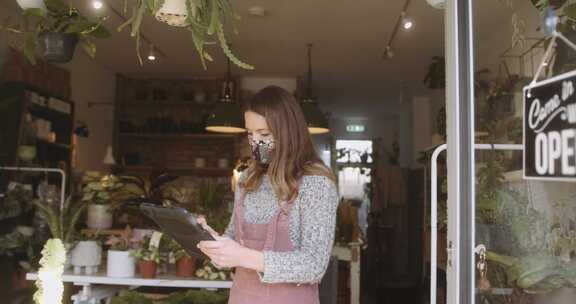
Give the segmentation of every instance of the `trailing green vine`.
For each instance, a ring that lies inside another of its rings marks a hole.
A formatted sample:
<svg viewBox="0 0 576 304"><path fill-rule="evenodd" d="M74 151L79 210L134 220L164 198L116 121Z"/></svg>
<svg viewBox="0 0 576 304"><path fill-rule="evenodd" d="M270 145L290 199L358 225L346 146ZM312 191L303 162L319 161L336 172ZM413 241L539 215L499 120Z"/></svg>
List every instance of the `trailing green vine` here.
<svg viewBox="0 0 576 304"><path fill-rule="evenodd" d="M202 65L205 70L207 68L206 61L213 61L212 56L206 51L205 46L209 38L215 36L223 52L235 65L241 68L249 70L254 70L253 66L242 61L238 57L234 55L227 42L224 28L224 24L229 20L240 19L235 13L229 0L184 0L186 5L186 27L190 32L193 43ZM143 64L141 53L141 27L144 14L148 13L155 15L161 9L166 0L137 0L132 10L132 14L123 24L118 27L118 31L124 30L127 26L131 26L130 35L135 38L137 58L140 64ZM125 0L124 11L128 10L127 4Z"/></svg>

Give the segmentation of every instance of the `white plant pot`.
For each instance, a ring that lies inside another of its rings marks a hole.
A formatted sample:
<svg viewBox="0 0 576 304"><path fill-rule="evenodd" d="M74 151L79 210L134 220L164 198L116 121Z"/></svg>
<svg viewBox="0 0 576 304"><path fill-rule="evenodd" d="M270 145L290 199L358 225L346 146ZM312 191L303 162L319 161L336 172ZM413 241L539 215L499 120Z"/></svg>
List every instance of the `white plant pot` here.
<svg viewBox="0 0 576 304"><path fill-rule="evenodd" d="M94 229L107 229L112 227L113 221L113 215L110 209L109 205L92 204L88 206L87 223L87 227Z"/></svg>
<svg viewBox="0 0 576 304"><path fill-rule="evenodd" d="M38 8L44 11L48 10L47 9L45 5L44 0L16 0L20 7L25 10L25 9Z"/></svg>
<svg viewBox="0 0 576 304"><path fill-rule="evenodd" d="M444 9L445 7L446 0L426 0L428 4L436 9Z"/></svg>
<svg viewBox="0 0 576 304"><path fill-rule="evenodd" d="M71 260L72 266L78 267L76 266L96 267L100 265L101 261L101 257L102 249L99 243L95 241L79 241L76 245L71 252Z"/></svg>
<svg viewBox="0 0 576 304"><path fill-rule="evenodd" d="M107 277L135 277L135 259L130 255L130 251L122 251L108 250L107 267Z"/></svg>
<svg viewBox="0 0 576 304"><path fill-rule="evenodd" d="M186 3L186 0L165 0L163 5L155 14L155 18L159 21L166 23L171 26L182 27L188 26L189 22L187 20L188 15ZM197 7L193 6L192 10L195 14L196 8Z"/></svg>

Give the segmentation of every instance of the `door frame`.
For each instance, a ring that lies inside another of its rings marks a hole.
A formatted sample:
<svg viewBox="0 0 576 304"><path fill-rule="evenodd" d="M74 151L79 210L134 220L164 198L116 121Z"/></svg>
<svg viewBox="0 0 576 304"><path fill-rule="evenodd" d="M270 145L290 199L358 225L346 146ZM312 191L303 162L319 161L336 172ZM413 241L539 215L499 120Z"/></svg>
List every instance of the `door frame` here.
<svg viewBox="0 0 576 304"><path fill-rule="evenodd" d="M474 143L474 82L473 13L473 0L446 0L445 18L446 56L447 161L448 181L448 242L447 281L447 304L474 304L475 273L474 268L474 255L475 233L474 225L475 211L475 197L474 178L475 166Z"/></svg>

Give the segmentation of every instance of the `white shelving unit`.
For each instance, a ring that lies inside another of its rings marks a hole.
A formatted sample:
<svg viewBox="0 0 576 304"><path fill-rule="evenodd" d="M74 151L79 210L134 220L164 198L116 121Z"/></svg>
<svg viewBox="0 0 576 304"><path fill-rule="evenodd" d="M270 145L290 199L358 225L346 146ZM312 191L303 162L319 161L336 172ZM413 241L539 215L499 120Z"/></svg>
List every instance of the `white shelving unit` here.
<svg viewBox="0 0 576 304"><path fill-rule="evenodd" d="M104 273L100 273L92 275L77 275L69 273L65 273L62 278L64 282L72 283L83 288L78 294L72 296L73 303L100 303L101 300L108 300L116 294L122 289L127 288L131 289L144 286L157 287L194 288L201 288L214 290L221 289L229 289L232 285L232 281L222 281L200 280L196 278L183 278L170 275L163 275L150 279L146 279L137 277L125 278L117 278L109 277ZM27 280L37 280L37 273L29 273L25 276Z"/></svg>

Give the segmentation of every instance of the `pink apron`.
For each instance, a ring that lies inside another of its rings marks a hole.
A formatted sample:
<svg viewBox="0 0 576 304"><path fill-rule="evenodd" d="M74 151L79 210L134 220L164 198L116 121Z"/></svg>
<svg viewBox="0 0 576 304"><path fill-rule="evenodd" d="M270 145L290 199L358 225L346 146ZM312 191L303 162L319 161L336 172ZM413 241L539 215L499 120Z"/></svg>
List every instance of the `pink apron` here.
<svg viewBox="0 0 576 304"><path fill-rule="evenodd" d="M275 283L275 284L262 283L258 275L254 270L236 267L228 304L319 304L318 284ZM242 191L239 201L235 203L234 218L235 239L243 246L260 251L267 250L282 252L293 251L294 247L290 238L289 221L293 201L287 205L286 211L281 207L270 223L266 224L250 224L245 221L244 210L245 191Z"/></svg>

